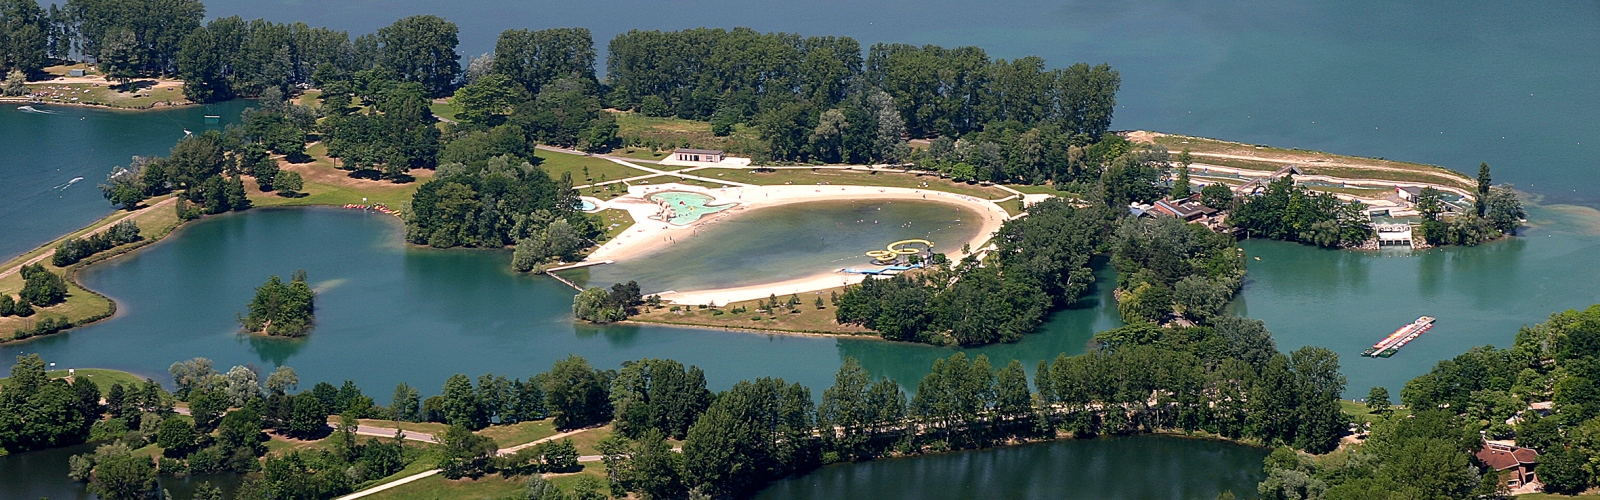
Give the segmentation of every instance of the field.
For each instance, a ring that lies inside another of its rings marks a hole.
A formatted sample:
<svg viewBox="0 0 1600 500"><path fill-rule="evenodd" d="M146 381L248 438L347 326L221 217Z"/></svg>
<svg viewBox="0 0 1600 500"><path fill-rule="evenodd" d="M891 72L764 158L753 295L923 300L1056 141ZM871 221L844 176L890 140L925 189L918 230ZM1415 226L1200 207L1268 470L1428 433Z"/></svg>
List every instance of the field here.
<svg viewBox="0 0 1600 500"><path fill-rule="evenodd" d="M597 243L603 243L621 234L635 223L630 213L624 210L616 209L607 209L597 213L601 218L603 235L597 239Z"/></svg>
<svg viewBox="0 0 1600 500"><path fill-rule="evenodd" d="M996 199L1012 196L1009 192L997 187L957 182L930 174L923 175L904 173L833 169L780 169L769 172L757 172L751 169L740 169L708 168L691 172L692 175L760 185L804 184L824 184L878 186L929 189L989 199Z"/></svg>
<svg viewBox="0 0 1600 500"><path fill-rule="evenodd" d="M648 172L632 168L597 157L577 155L544 150L540 150L535 154L543 160L538 167L544 170L554 179L560 179L563 174L571 174L574 185L583 185L650 174Z"/></svg>
<svg viewBox="0 0 1600 500"><path fill-rule="evenodd" d="M258 207L323 205L340 206L347 204L367 204L380 203L403 212L407 210L412 196L420 185L433 177L433 170L413 169L409 174L415 179L410 182L398 183L386 180L364 179L351 177L350 172L336 168L334 160L328 157L325 146L319 143L307 148L307 153L312 159L310 163L296 164L280 159L279 168L299 173L304 181L304 187L296 197L287 197L277 192L261 192L253 179L246 183L248 194L253 204Z"/></svg>
<svg viewBox="0 0 1600 500"><path fill-rule="evenodd" d="M45 73L53 75L55 79L28 83L29 91L35 94L34 100L52 103L94 105L119 108L144 109L159 105L180 105L189 103L182 91L182 81L174 80L141 78L133 81L129 86L112 87L116 83L107 81L86 64L67 66L53 66L42 69ZM84 77L69 77L69 70L84 69L90 72Z"/></svg>
<svg viewBox="0 0 1600 500"><path fill-rule="evenodd" d="M835 320L835 308L831 303L831 293L842 291L842 286L818 291L799 294L800 304L792 311L779 307L772 314L757 310L759 302L766 302L766 299L725 304L715 308L701 308L693 305L675 312L667 308L658 308L629 318L630 321L695 326L819 334L872 335L871 331L858 326L838 324ZM729 311L738 307L746 308L747 312L736 314ZM820 309L815 306L815 300L820 297L825 305ZM778 302L785 303L790 296L778 296Z"/></svg>
<svg viewBox="0 0 1600 500"><path fill-rule="evenodd" d="M667 151L682 147L722 150L738 155L746 155L766 149L753 130L742 124L736 126L730 135L719 137L713 134L710 122L667 117L648 117L635 112L608 110L616 117L619 128L618 136L632 139L656 146L658 150ZM657 159L641 152L651 149L646 147L636 147L634 152L620 155L644 159Z"/></svg>
<svg viewBox="0 0 1600 500"><path fill-rule="evenodd" d="M1475 189L1475 181L1462 173L1439 166L1389 160L1339 155L1319 151L1279 148L1204 138L1143 131L1135 131L1122 134L1132 142L1162 145L1175 154L1184 149L1189 149L1194 156L1194 162L1252 170L1273 171L1291 164L1298 166L1304 173L1355 179L1372 179L1411 182L1426 182L1453 186L1465 189Z"/></svg>
<svg viewBox="0 0 1600 500"><path fill-rule="evenodd" d="M556 434L553 424L553 419L545 419L543 420L506 425L497 425L488 427L476 433L494 439L501 449L527 443Z"/></svg>
<svg viewBox="0 0 1600 500"><path fill-rule="evenodd" d="M136 383L142 383L144 379L130 373L116 370L89 368L78 368L75 374L75 378L86 378L94 383L104 395L113 384L121 384L125 386ZM54 379L68 377L69 371L64 370L51 370L46 372L47 377ZM4 386L9 382L9 378L0 378L0 386Z"/></svg>

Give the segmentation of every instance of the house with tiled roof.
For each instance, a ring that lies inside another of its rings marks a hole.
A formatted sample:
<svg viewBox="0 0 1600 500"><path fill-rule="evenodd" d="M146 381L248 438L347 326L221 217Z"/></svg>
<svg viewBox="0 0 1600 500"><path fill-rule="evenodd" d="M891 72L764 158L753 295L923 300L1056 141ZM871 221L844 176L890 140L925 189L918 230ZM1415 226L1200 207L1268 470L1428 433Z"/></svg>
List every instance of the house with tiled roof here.
<svg viewBox="0 0 1600 500"><path fill-rule="evenodd" d="M1524 485L1537 482L1537 478L1534 470L1538 457L1538 452L1530 448L1520 447L1511 442L1490 440L1484 442L1484 446L1475 454L1478 460L1494 470L1509 472L1504 480L1509 488L1515 489Z"/></svg>

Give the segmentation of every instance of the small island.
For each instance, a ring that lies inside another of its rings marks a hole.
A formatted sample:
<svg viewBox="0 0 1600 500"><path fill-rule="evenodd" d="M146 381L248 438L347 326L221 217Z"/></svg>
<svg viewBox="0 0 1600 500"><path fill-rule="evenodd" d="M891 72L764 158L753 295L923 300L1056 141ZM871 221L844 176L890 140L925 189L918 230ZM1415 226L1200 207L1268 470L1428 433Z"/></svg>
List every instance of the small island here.
<svg viewBox="0 0 1600 500"><path fill-rule="evenodd" d="M249 305L247 315L240 316L239 321L245 331L279 337L303 337L312 329L314 321L314 292L306 281L306 273L300 269L293 276L290 282L286 284L276 275L271 276L263 286L257 288L256 295Z"/></svg>

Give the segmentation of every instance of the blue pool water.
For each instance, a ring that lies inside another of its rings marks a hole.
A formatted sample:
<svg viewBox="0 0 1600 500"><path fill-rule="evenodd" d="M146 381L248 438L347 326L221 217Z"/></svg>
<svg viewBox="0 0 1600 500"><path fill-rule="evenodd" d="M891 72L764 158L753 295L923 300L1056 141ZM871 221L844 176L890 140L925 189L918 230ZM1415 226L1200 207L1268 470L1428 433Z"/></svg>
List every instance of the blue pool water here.
<svg viewBox="0 0 1600 500"><path fill-rule="evenodd" d="M667 191L650 195L648 199L655 202L667 204L672 210L672 214L667 222L677 225L684 225L694 222L706 215L733 207L733 203L714 206L706 205L715 199L711 196L695 193L675 191Z"/></svg>

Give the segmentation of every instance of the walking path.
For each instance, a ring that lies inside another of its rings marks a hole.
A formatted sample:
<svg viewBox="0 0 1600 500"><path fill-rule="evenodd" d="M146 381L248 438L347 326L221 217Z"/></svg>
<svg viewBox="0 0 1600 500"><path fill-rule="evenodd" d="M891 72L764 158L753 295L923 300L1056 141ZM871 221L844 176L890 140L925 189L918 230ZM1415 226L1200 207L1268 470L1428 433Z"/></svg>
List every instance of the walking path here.
<svg viewBox="0 0 1600 500"><path fill-rule="evenodd" d="M335 500L351 500L368 496L440 473L441 469L433 469L387 483L339 497ZM523 444L499 450L497 454L502 455L508 455L513 454L522 449L537 445L541 443L563 438L592 429L581 429L560 433ZM579 462L592 462L601 460L601 456L580 456ZM388 429L376 427L368 428L378 431L386 430L390 432L385 435L392 436L396 429ZM409 433L406 439L411 439ZM431 443L432 436L428 436ZM362 433L358 429L358 434Z"/></svg>
<svg viewBox="0 0 1600 500"><path fill-rule="evenodd" d="M94 235L107 231L118 222L125 220L130 220L152 210L169 205L176 201L178 197L174 196L155 204L130 212L125 216L112 221L108 221L102 226L77 237L81 238ZM18 272L22 267L40 262L53 256L56 252L55 248L50 248L41 254L13 267L0 272L0 280Z"/></svg>

